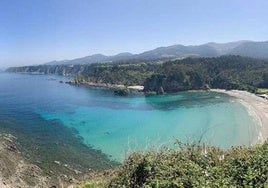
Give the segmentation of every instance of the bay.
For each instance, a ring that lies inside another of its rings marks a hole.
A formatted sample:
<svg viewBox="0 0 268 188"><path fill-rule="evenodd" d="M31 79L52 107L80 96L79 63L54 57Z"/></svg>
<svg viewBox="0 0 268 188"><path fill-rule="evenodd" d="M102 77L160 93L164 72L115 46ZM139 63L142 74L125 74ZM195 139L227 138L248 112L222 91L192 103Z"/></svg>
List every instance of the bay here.
<svg viewBox="0 0 268 188"><path fill-rule="evenodd" d="M22 138L30 138L35 141L27 142L27 146L37 144L44 146L38 153L44 152L51 153L56 151L52 150L43 151L51 145L51 139L56 143L67 144L73 151L68 153L68 148L64 149L66 161L73 157L74 153L84 152L85 156L81 157L81 161L86 160L87 150L91 156L95 155L103 166L107 166L110 160L121 162L132 151L158 150L164 145L175 148L174 143L177 139L184 142L196 142L200 140L206 144L218 146L225 149L235 145L249 145L254 142L257 135L254 122L247 110L237 99L224 94L212 92L183 92L175 94L156 96L133 95L126 97L114 96L112 91L104 89L90 88L82 86L72 86L58 81L66 82L69 78L52 75L34 75L7 73L0 73L0 128L6 131L10 131ZM62 155L50 154L45 160L55 160ZM20 139L25 144L27 139ZM79 158L77 154L75 161Z"/></svg>

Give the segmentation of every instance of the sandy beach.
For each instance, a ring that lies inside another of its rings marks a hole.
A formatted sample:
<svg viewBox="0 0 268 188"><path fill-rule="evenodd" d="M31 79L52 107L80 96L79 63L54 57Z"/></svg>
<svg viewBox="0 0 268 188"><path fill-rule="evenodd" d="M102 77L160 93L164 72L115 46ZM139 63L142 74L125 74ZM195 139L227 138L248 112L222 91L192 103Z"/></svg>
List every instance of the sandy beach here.
<svg viewBox="0 0 268 188"><path fill-rule="evenodd" d="M211 91L215 92L224 93L234 97L238 98L239 102L244 105L247 109L249 113L254 119L256 122L256 128L259 133L258 137L256 141L256 142L261 143L268 139L268 100L262 98L254 94L245 91L233 90L229 90L215 89L211 89Z"/></svg>

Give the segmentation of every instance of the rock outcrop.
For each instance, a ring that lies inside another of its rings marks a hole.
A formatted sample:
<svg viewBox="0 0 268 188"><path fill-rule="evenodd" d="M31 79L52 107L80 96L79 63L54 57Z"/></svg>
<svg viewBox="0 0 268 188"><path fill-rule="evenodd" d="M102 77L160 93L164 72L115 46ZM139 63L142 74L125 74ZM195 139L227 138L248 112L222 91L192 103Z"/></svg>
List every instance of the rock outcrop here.
<svg viewBox="0 0 268 188"><path fill-rule="evenodd" d="M20 151L19 151L17 142L15 137L9 134L1 134L0 137L0 187L3 188L28 187L50 187L49 178L42 175L42 170L36 165L30 163L24 159Z"/></svg>

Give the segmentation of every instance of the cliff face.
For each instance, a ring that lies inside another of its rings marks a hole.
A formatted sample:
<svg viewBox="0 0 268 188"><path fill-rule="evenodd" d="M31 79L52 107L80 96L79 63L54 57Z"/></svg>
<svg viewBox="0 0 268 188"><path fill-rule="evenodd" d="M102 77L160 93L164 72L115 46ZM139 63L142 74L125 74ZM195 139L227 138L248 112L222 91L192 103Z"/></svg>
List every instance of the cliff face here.
<svg viewBox="0 0 268 188"><path fill-rule="evenodd" d="M41 65L37 66L32 66L16 67L12 67L7 69L6 71L9 72L25 73L42 74L55 74L62 75L66 76L69 75L73 76L81 74L85 69L86 65L64 65Z"/></svg>
<svg viewBox="0 0 268 188"><path fill-rule="evenodd" d="M16 142L16 138L9 134L2 134L0 137L0 187L34 187L53 186L49 182L51 178L42 176L42 171L37 165L31 164L24 159L21 154L19 150Z"/></svg>

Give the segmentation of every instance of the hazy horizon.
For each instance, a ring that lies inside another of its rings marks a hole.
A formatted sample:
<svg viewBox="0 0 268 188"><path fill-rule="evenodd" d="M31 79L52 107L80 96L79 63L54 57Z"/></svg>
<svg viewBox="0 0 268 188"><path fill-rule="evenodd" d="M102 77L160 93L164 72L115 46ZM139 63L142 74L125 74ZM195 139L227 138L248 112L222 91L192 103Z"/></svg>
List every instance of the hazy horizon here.
<svg viewBox="0 0 268 188"><path fill-rule="evenodd" d="M99 53L107 55L114 55L122 52L139 53L159 47L178 44L187 45L198 45L210 42L224 43L243 40L262 41L267 41L268 25L266 24L268 2L264 0L250 1L235 0L219 1L208 0L202 1L181 1L171 0L141 1L137 0L131 1L116 0L116 1L101 0L97 2L92 2L84 0L76 1L72 0L56 1L27 0L23 1L7 0L2 0L0 4L0 67L18 66L40 64L55 60L73 59Z"/></svg>

